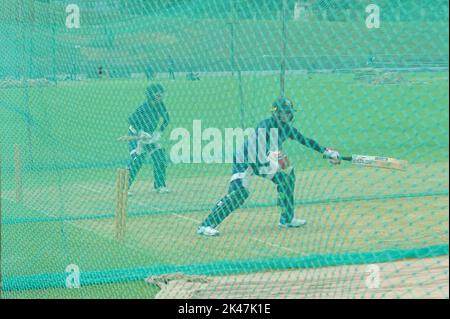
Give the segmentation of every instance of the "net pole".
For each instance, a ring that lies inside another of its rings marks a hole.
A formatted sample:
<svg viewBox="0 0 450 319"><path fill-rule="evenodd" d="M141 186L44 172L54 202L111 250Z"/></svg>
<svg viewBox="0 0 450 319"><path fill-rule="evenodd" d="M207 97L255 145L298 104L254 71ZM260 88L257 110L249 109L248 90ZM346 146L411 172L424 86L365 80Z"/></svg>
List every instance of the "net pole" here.
<svg viewBox="0 0 450 319"><path fill-rule="evenodd" d="M241 126L244 130L245 128L245 112L244 95L243 91L242 82L241 70L240 69L236 72L238 72L238 80L239 92L240 102L241 120Z"/></svg>
<svg viewBox="0 0 450 319"><path fill-rule="evenodd" d="M280 75L280 95L283 96L285 95L285 84L286 62L286 54L287 32L287 27L286 23L287 17L287 0L283 0L282 2L281 15L281 20L282 24L281 29L281 52Z"/></svg>
<svg viewBox="0 0 450 319"><path fill-rule="evenodd" d="M52 79L56 85L57 83L57 68L56 49L56 41L57 43L56 34L56 26L53 20L52 22L52 74ZM65 73L67 72L66 70Z"/></svg>
<svg viewBox="0 0 450 319"><path fill-rule="evenodd" d="M244 96L242 84L242 79L240 67L236 64L235 53L235 43L236 37L235 30L235 26L237 22L236 7L235 0L231 0L231 19L230 36L231 40L230 47L230 57L231 61L232 77L237 72L239 100L240 105L239 105L241 117L241 127L245 129L245 111Z"/></svg>
<svg viewBox="0 0 450 319"><path fill-rule="evenodd" d="M117 169L116 192L116 208L115 215L116 229L115 233L116 241L121 242L124 240L126 229L126 222L128 206L128 192L129 188L128 183L128 169Z"/></svg>
<svg viewBox="0 0 450 319"><path fill-rule="evenodd" d="M230 30L230 63L232 77L234 75L235 71L235 4L234 0L231 0L231 9Z"/></svg>
<svg viewBox="0 0 450 319"><path fill-rule="evenodd" d="M26 19L28 7L23 0L20 3L20 10L17 11L18 16L18 20L22 22L23 50L23 55L24 67L22 77L23 75L23 102L27 117L27 131L28 157L29 163L32 167L34 162L33 156L32 131L31 126L32 122L31 121L30 95L29 80L32 76L33 70L32 48L33 48L34 20L34 12L30 9L29 13L32 17L31 24L32 22L31 31Z"/></svg>
<svg viewBox="0 0 450 319"><path fill-rule="evenodd" d="M14 146L14 152L15 174L15 198L17 203L21 203L23 200L23 193L22 172L22 159L21 150L20 146L17 144L15 145Z"/></svg>

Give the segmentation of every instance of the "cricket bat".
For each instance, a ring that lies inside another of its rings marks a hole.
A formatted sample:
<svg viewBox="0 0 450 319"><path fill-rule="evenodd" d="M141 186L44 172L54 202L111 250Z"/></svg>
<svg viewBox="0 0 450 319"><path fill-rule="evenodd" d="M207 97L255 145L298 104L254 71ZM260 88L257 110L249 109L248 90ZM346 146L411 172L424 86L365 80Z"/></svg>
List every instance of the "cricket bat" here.
<svg viewBox="0 0 450 319"><path fill-rule="evenodd" d="M128 142L131 141L138 141L142 139L143 138L137 135L125 135L120 137L119 136L118 141Z"/></svg>
<svg viewBox="0 0 450 319"><path fill-rule="evenodd" d="M160 138L160 134L156 133L150 135L146 133L141 133L137 135L125 135L118 138L118 141L125 142L133 141L137 141L142 143L145 144L149 144L156 143Z"/></svg>
<svg viewBox="0 0 450 319"><path fill-rule="evenodd" d="M394 158L378 156L364 155L353 155L349 156L341 156L340 159L344 161L349 161L354 165L370 167L382 168L387 169L400 170L405 171L408 165L408 161Z"/></svg>

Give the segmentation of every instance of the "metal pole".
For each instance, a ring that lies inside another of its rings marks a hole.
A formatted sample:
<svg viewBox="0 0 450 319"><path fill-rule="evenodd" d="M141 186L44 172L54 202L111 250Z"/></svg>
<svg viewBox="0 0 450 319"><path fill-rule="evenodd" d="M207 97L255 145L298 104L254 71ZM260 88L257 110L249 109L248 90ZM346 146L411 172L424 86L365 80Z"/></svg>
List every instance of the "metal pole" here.
<svg viewBox="0 0 450 319"><path fill-rule="evenodd" d="M31 127L32 123L32 118L30 104L29 80L33 74L33 61L32 56L33 46L34 22L34 11L28 7L23 0L21 2L21 10L18 12L20 16L19 20L22 24L24 68L23 81L24 91L23 89L24 106L27 116L27 128L28 160L30 165L33 166L33 149L32 136L33 136ZM27 12L32 14L32 18L30 22L26 20ZM31 22L31 31L29 30L30 26ZM30 12L26 11L30 9Z"/></svg>
<svg viewBox="0 0 450 319"><path fill-rule="evenodd" d="M57 83L57 68L56 49L56 26L54 22L52 21L52 64L52 80L53 80L56 85Z"/></svg>
<svg viewBox="0 0 450 319"><path fill-rule="evenodd" d="M235 14L236 14L235 8L235 4L234 0L231 0L231 7L230 36L230 63L231 71L232 75L234 75L235 69L235 22L236 18Z"/></svg>
<svg viewBox="0 0 450 319"><path fill-rule="evenodd" d="M287 0L283 0L282 3L281 15L282 27L282 36L281 51L280 82L280 95L283 96L285 95L285 84L286 62L286 54L287 32L287 28L286 24L287 16Z"/></svg>
<svg viewBox="0 0 450 319"><path fill-rule="evenodd" d="M237 21L236 9L236 5L235 0L231 0L231 15L230 32L231 38L230 53L232 76L237 72L238 88L240 104L239 106L241 117L241 127L245 129L245 112L244 95L242 83L242 79L240 66L236 64L235 55L235 41L236 37L235 32L235 25Z"/></svg>
<svg viewBox="0 0 450 319"><path fill-rule="evenodd" d="M14 152L15 174L15 195L16 203L22 203L23 199L23 193L22 172L22 161L21 150L20 145L16 144L14 146Z"/></svg>

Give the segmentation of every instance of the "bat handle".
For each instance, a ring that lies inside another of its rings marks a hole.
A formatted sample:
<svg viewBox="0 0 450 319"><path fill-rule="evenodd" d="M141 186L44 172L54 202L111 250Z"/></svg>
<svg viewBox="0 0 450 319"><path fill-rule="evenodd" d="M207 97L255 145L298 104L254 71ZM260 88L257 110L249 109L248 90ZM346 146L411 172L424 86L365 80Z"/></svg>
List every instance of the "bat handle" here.
<svg viewBox="0 0 450 319"><path fill-rule="evenodd" d="M339 157L341 160L348 161L352 161L352 156L343 156Z"/></svg>
<svg viewBox="0 0 450 319"><path fill-rule="evenodd" d="M348 161L352 161L352 156L340 156L339 159L341 160ZM324 160L325 159L329 159L327 156L323 155Z"/></svg>

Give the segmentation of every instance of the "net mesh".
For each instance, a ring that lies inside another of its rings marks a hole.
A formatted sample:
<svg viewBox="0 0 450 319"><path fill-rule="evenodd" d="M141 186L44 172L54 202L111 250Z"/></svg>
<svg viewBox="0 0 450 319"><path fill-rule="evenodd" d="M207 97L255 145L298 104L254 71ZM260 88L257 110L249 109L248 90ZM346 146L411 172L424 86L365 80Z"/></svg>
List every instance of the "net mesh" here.
<svg viewBox="0 0 450 319"><path fill-rule="evenodd" d="M409 283L424 289L423 297L448 297L448 209L449 151L448 2L439 0L377 1L190 0L128 1L3 0L0 6L0 53L1 259L2 291L3 297L152 297L157 289L144 282L146 277L180 273L190 276L236 276L265 272L264 290L281 289L275 283L281 271L301 269L321 272L313 277L318 286L332 277L345 278L349 265L375 265L393 262L389 269L395 271L398 260L411 261L412 269L394 284L403 285L396 297L410 297ZM409 160L406 171L359 167L346 163L332 167L321 155L293 141L283 146L296 170L295 205L296 215L307 220L307 225L299 229L280 229L276 187L269 180L252 176L249 199L220 225L220 237L208 238L196 234L196 229L227 190L232 164L223 161L226 151L224 143L212 153L208 146L214 138L222 141L228 128L252 128L271 115L272 100L284 93L295 102L297 110L294 125L305 135L344 154L369 154ZM128 117L144 100L149 83L162 83L170 122L159 143L168 152L167 184L171 191L165 195L154 191L153 162L149 155L130 190L133 196L119 196L118 170L126 167L130 159L127 143L116 140L128 132ZM294 280L301 296L317 296L301 272L294 272L287 277L284 297L291 297L289 283ZM175 150L180 141L175 132L187 132L188 162L180 162ZM380 297L379 285L367 286L363 297ZM362 290L351 285L337 286L349 292ZM431 287L425 283L427 275L438 278ZM82 286L76 293L66 287Z"/></svg>

